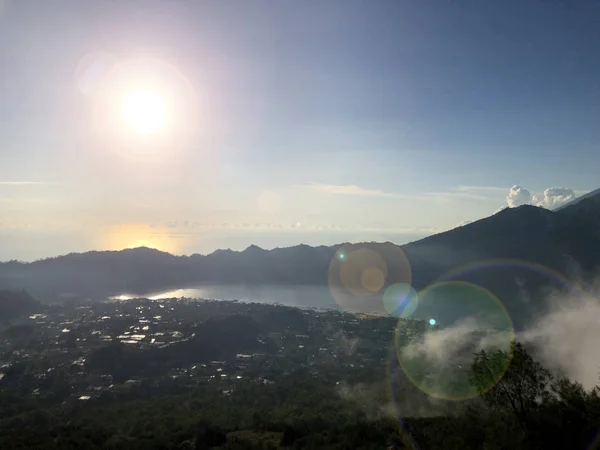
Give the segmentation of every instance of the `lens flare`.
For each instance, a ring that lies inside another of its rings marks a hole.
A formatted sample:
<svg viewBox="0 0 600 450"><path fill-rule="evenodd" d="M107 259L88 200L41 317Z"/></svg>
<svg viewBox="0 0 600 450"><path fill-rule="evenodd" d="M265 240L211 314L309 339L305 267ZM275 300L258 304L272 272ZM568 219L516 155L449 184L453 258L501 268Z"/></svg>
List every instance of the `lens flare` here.
<svg viewBox="0 0 600 450"><path fill-rule="evenodd" d="M100 51L86 54L80 61L75 71L74 77L77 87L82 94L86 96L90 96L95 94L112 68L118 63L117 58L113 55L107 52Z"/></svg>
<svg viewBox="0 0 600 450"><path fill-rule="evenodd" d="M526 283L519 277L528 274L534 274L538 276L537 281L544 281L543 285L547 285L547 281L551 281L557 286L569 291L576 291L583 292L583 287L572 281L556 270L540 264L525 260L506 258L495 258L475 261L465 265L457 267L440 276L436 281L439 282L465 279L477 272L493 272L492 276L501 273L509 273L514 276L518 284Z"/></svg>
<svg viewBox="0 0 600 450"><path fill-rule="evenodd" d="M385 279L387 275L384 271L376 267L368 267L362 271L361 276L361 284L363 288L370 292L377 293L385 283ZM384 269L388 269L385 266Z"/></svg>
<svg viewBox="0 0 600 450"><path fill-rule="evenodd" d="M448 400L461 400L475 397L490 389L504 375L510 361L496 367L489 384L482 389L476 388L470 381L470 369L474 353L483 349L487 351L498 350L510 353L514 334L512 321L502 303L490 292L476 285L464 282L445 282L432 285L419 293L419 304L414 317L424 317L433 328L429 329L411 329L411 325L403 320L399 321L395 334L395 343L398 360L408 379L422 391L433 397Z"/></svg>
<svg viewBox="0 0 600 450"><path fill-rule="evenodd" d="M343 310L381 315L389 312L384 300L384 292L389 284L402 283L410 285L412 275L409 261L403 251L399 247L389 243L383 244L346 244L339 248L330 263L328 277L330 292L335 301ZM389 303L395 301L390 295Z"/></svg>
<svg viewBox="0 0 600 450"><path fill-rule="evenodd" d="M524 292L539 298L545 298L549 295L558 292L570 298L586 296L586 291L581 284L572 281L559 272L551 268L525 260L503 258L501 259L488 259L475 261L463 266L455 268L439 277L435 282L456 281L462 281L475 283L501 296L500 299L512 315L517 328L523 327L527 322L535 317L536 311L535 306L526 301L522 296Z"/></svg>
<svg viewBox="0 0 600 450"><path fill-rule="evenodd" d="M405 414L404 407L404 400L406 400L404 379L403 374L394 351L394 346L392 342L387 360L386 368L387 370L387 383L389 398L393 407L393 412L398 425L400 438L402 440L403 448L416 450L420 448L418 444L405 425L403 418L411 414Z"/></svg>
<svg viewBox="0 0 600 450"><path fill-rule="evenodd" d="M360 295L377 292L381 286L387 275L387 266L385 262L377 252L368 248L360 248L350 252L339 268L340 274L340 280L343 286L350 292Z"/></svg>
<svg viewBox="0 0 600 450"><path fill-rule="evenodd" d="M388 314L395 317L406 319L413 315L417 308L419 299L416 290L406 283L396 283L389 286L385 291L383 297L383 305Z"/></svg>

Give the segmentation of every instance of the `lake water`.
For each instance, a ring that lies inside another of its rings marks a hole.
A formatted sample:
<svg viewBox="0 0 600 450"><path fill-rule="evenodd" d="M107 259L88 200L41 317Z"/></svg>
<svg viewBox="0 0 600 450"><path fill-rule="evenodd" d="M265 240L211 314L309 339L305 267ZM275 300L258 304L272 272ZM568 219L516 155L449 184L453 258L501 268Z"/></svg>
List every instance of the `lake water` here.
<svg viewBox="0 0 600 450"><path fill-rule="evenodd" d="M148 298L154 300L185 297L189 298L223 300L236 300L246 302L252 302L274 304L305 308L338 309L339 307L334 300L327 286L288 286L266 285L257 286L237 285L204 285L202 286L141 294L124 294L112 297L113 300L127 300L133 298Z"/></svg>

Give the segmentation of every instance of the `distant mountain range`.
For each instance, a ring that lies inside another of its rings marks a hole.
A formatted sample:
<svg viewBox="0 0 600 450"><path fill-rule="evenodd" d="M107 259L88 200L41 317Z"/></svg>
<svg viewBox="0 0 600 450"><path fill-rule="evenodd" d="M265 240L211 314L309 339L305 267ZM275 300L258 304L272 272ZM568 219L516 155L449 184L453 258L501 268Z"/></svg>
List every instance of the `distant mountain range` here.
<svg viewBox="0 0 600 450"><path fill-rule="evenodd" d="M473 267L452 278L473 282L489 289L502 300L517 319L525 321L540 307L538 301L548 287L562 287L556 272L569 279L591 280L600 264L600 189L555 211L528 205L504 210L486 218L400 247L409 260L412 271L412 284L417 289L422 289L449 271L469 264ZM393 243L362 243L314 247L304 245L266 250L253 245L242 251L220 250L208 255L177 256L147 248L74 254L28 263L12 262L0 263L0 289L26 290L42 301L51 301L70 296L100 298L119 293L141 293L172 288L190 287L205 283L236 284L327 285L330 263L340 252L348 254L354 250L366 247L382 255L389 269L387 283L402 281L401 267L394 268L397 248ZM528 299L526 308L519 301L524 298Z"/></svg>

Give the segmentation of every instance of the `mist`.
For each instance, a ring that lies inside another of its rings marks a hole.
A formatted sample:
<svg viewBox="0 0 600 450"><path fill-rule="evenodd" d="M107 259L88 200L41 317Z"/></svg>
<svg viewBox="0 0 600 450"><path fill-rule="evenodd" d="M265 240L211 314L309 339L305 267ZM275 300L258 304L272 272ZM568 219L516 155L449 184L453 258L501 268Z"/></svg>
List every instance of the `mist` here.
<svg viewBox="0 0 600 450"><path fill-rule="evenodd" d="M600 278L597 278L593 288L587 292L566 296L557 292L552 293L547 300L549 310L534 325L517 336L517 340L532 348L535 356L549 369L558 374L566 376L581 383L586 389L590 389L599 384L600 366L600 304L599 296L600 292Z"/></svg>
<svg viewBox="0 0 600 450"><path fill-rule="evenodd" d="M589 291L573 291L570 295L557 291L550 292L545 299L545 312L531 325L523 331L516 334L514 338L526 346L534 357L557 376L565 376L582 384L584 388L590 389L599 384L600 372L600 297L600 276ZM429 331L404 347L401 353L408 358L421 357L440 367L449 362L460 364L469 364L472 359L472 352L484 349L489 351L495 348L505 349L514 335L500 332L488 331L485 323L469 317L449 327Z"/></svg>

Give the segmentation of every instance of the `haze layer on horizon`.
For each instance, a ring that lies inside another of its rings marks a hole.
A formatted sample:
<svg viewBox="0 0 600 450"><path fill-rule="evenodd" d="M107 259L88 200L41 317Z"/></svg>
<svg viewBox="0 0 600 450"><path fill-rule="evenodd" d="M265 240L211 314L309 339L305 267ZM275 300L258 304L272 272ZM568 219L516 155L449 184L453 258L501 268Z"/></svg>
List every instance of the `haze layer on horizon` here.
<svg viewBox="0 0 600 450"><path fill-rule="evenodd" d="M374 2L336 0L295 2L87 1L56 0L51 2L1 0L0 5L0 51L3 61L0 83L0 260L30 260L77 251L147 246L177 254L208 253L218 248L242 249L251 244L269 248L299 244L328 245L346 241L391 241L401 244L492 214L502 207L529 203L552 208L598 187L600 118L598 2L526 2L440 2L435 6L401 0ZM138 101L122 114L131 99Z"/></svg>

